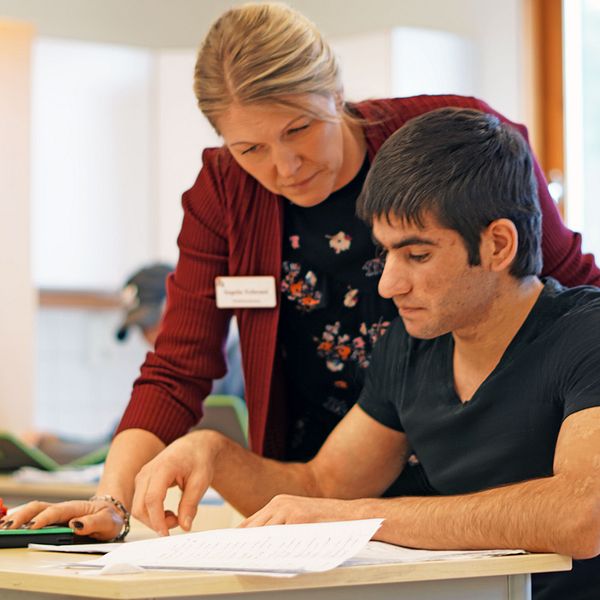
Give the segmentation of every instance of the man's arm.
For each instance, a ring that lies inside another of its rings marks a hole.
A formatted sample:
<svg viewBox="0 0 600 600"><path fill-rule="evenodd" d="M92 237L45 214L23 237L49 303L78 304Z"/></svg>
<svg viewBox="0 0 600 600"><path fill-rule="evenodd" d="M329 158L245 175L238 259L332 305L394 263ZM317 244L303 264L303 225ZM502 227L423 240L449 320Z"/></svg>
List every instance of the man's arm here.
<svg viewBox="0 0 600 600"><path fill-rule="evenodd" d="M563 422L556 446L553 476L505 486L467 495L422 498L362 499L348 501L307 499L279 496L245 522L246 526L280 523L383 517L385 521L375 537L379 540L417 548L446 549L522 548L532 551L561 553L579 559L592 558L600 553L600 406L573 413Z"/></svg>
<svg viewBox="0 0 600 600"><path fill-rule="evenodd" d="M278 494L292 494L298 496L319 497L354 498L380 495L398 476L406 461L408 450L405 434L383 426L356 405L333 431L316 457L308 463L285 463L261 457L243 448L217 432L206 430L195 431L174 442L142 469L136 479L133 514L159 533L166 535L169 528L179 525L188 530L198 507L198 502L209 486L214 487L229 503L243 514L248 515L260 509ZM163 506L167 488L178 485L183 491L177 515L165 513Z"/></svg>

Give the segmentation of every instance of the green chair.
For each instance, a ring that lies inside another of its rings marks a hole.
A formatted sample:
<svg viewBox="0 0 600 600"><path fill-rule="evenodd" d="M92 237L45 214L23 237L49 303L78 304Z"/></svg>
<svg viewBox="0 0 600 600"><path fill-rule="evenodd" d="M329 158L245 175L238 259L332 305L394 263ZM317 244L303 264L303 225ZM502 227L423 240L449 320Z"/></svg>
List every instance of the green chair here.
<svg viewBox="0 0 600 600"><path fill-rule="evenodd" d="M194 429L212 429L220 432L246 448L248 444L248 417L246 405L242 399L236 396L226 395L210 395L205 399L204 406L204 415L201 421Z"/></svg>

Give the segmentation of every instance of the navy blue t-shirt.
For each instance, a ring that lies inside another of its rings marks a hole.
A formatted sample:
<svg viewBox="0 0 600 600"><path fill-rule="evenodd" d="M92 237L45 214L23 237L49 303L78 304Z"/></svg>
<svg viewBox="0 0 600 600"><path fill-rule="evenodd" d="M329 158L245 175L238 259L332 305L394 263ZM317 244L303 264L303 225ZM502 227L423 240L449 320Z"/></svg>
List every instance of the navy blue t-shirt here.
<svg viewBox="0 0 600 600"><path fill-rule="evenodd" d="M405 433L409 443L419 458L431 494L449 495L470 493L493 487L552 475L555 446L563 420L575 412L600 405L600 289L590 287L564 288L554 280L548 279L535 305L498 364L468 402L462 402L455 392L453 370L453 338L450 333L431 340L413 339L406 332L400 319L395 320L375 351L359 404L365 412L382 424ZM533 575L534 599L540 600L597 598L600 590L600 558L575 562L572 573Z"/></svg>

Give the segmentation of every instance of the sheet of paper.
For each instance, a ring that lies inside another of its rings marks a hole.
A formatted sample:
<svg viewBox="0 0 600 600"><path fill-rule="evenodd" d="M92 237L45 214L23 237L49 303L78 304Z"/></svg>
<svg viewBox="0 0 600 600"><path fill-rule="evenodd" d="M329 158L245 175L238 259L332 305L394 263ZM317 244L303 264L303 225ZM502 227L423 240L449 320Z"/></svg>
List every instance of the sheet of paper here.
<svg viewBox="0 0 600 600"><path fill-rule="evenodd" d="M456 550L425 550L408 548L375 541L371 541L354 556L344 562L341 566L350 566L397 563L410 563L441 560L455 560L521 554L525 554L525 550L517 549L499 549L466 551Z"/></svg>
<svg viewBox="0 0 600 600"><path fill-rule="evenodd" d="M201 570L217 570L286 573L318 572L334 568L359 552L380 527L382 518L340 522L265 526L267 527L223 529L199 532L128 543L102 557L86 562L74 563L73 566L100 567L111 564L125 564L151 568Z"/></svg>

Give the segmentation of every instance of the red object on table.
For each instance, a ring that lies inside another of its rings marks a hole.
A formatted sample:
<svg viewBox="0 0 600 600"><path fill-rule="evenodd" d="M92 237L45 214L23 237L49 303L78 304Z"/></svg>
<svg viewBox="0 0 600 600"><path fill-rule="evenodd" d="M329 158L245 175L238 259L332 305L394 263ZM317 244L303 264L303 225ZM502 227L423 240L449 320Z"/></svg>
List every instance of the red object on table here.
<svg viewBox="0 0 600 600"><path fill-rule="evenodd" d="M0 498L0 517L4 517L7 513L7 509L5 505L3 504L3 500L4 499Z"/></svg>

